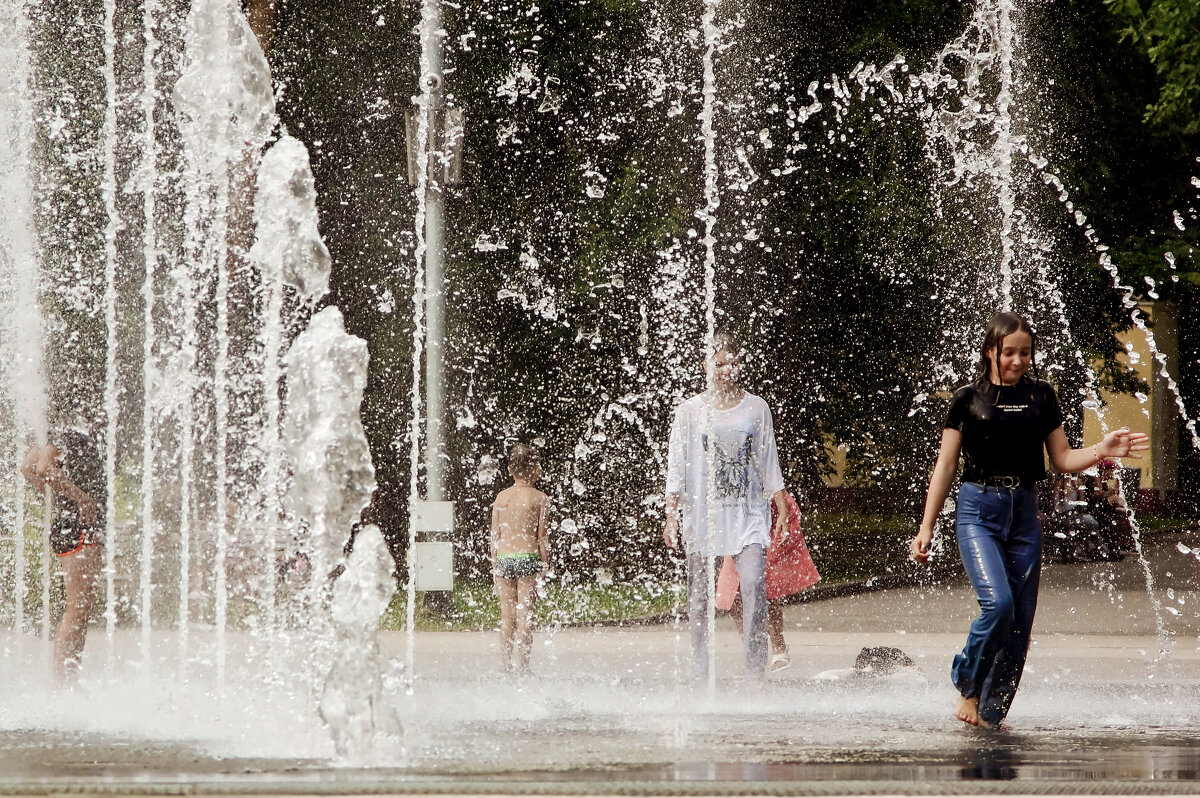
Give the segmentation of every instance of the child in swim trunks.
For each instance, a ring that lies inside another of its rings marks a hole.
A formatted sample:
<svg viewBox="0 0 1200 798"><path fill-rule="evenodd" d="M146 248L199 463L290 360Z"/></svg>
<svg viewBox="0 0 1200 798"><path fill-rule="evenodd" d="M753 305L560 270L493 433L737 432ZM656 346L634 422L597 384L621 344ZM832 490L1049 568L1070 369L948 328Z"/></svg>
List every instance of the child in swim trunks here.
<svg viewBox="0 0 1200 798"><path fill-rule="evenodd" d="M547 531L548 497L534 487L541 473L539 453L533 447L518 443L509 453L508 472L515 483L498 494L492 508L491 533L491 547L494 579L501 606L501 652L504 671L510 673L514 671L513 654L516 650L515 669L519 672L527 672L532 646L533 608L537 580L547 566L549 555Z"/></svg>

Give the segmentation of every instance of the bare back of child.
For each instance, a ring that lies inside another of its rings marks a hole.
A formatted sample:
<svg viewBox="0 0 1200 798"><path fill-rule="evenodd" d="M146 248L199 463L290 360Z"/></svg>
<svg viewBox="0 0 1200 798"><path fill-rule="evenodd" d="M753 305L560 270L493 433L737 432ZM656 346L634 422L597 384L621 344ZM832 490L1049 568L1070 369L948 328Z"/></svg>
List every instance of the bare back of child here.
<svg viewBox="0 0 1200 798"><path fill-rule="evenodd" d="M494 579L501 606L501 652L504 672L527 672L532 646L533 611L537 580L548 564L549 550L547 533L548 497L534 486L541 473L538 451L526 445L518 443L509 453L508 471L515 483L498 494L492 507L491 540ZM517 662L512 661L515 649Z"/></svg>

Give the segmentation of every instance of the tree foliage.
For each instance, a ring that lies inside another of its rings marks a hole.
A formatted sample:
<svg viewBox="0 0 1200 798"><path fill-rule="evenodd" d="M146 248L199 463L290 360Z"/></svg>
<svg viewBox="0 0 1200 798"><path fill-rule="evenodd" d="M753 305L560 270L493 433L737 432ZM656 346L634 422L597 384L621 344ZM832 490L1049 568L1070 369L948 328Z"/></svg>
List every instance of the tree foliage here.
<svg viewBox="0 0 1200 798"><path fill-rule="evenodd" d="M1120 33L1140 47L1154 66L1161 80L1157 98L1147 106L1145 118L1151 125L1180 128L1185 135L1200 135L1200 5L1190 0L1105 0L1105 5L1124 26Z"/></svg>
<svg viewBox="0 0 1200 798"><path fill-rule="evenodd" d="M516 440L536 440L545 448L546 482L557 509L556 557L576 577L603 565L639 573L672 567L657 548L666 432L675 403L700 388L704 301L704 145L699 128L704 42L699 3L620 0L508 0L444 6L448 100L467 111L465 182L447 193L449 478L469 552L484 554L488 508L507 447ZM995 190L983 179L953 183L928 141L929 99L911 85L968 22L970 8L952 1L767 3L750 12L722 6L714 68L717 84L715 155L721 196L714 227L717 324L736 328L753 344L746 379L774 408L789 482L815 508L842 451L846 480L895 510L916 508L934 452L945 392L970 376L980 329L994 306L999 242ZM1084 213L1131 283L1147 275L1182 299L1196 269L1189 232L1162 233L1186 197L1196 138L1180 114L1196 64L1182 10L1173 17L1151 8L1135 37L1116 0L1108 11L1084 1L1023 10L1017 123L1023 144L1015 162L1018 304L1046 329L1048 374L1073 395L1082 379L1074 350L1103 360L1102 380L1130 388L1113 333L1130 323L1074 213ZM324 230L334 257L333 300L371 347L372 371L364 412L394 539L401 539L408 485L415 207L405 179L402 111L417 91L416 8L287 0L279 8L272 58L280 73L281 116L312 149ZM859 83L866 64L881 68L897 58L892 95L879 83ZM1146 106L1169 98L1175 105L1143 120ZM1159 94L1163 65L1174 82L1179 92ZM1051 300L1050 284L1065 288L1061 312ZM1174 270L1163 257L1164 245L1176 253Z"/></svg>

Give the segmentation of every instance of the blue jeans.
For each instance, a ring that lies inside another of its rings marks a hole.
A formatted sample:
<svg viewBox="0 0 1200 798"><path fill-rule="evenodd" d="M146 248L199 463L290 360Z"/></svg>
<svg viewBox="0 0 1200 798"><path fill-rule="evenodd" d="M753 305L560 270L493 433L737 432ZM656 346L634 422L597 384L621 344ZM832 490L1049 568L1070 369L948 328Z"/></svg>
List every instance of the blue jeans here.
<svg viewBox="0 0 1200 798"><path fill-rule="evenodd" d="M765 573L765 551L761 545L753 544L742 549L734 558L741 588L743 613L743 628L745 655L745 675L751 679L762 679L768 658L767 607ZM689 624L692 649L692 672L694 677L706 677L708 670L708 628L707 624L708 590L706 561L703 556L689 552L687 557L688 567Z"/></svg>
<svg viewBox="0 0 1200 798"><path fill-rule="evenodd" d="M964 649L954 659L950 676L963 697L979 699L980 718L994 725L1007 715L1022 674L1028 650L1040 578L1041 534L1035 490L1030 486L1013 489L965 483L959 489L956 514L957 539L965 571L976 592L981 613L971 626Z"/></svg>

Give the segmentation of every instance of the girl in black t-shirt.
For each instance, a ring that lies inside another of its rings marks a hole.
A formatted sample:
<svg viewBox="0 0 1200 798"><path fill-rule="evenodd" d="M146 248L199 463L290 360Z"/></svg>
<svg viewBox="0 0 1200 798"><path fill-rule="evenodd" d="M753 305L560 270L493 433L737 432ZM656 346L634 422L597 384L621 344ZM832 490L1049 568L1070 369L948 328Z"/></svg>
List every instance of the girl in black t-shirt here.
<svg viewBox="0 0 1200 798"><path fill-rule="evenodd" d="M960 454L965 464L956 505L956 533L964 567L977 595L982 613L971 626L965 647L954 659L950 676L960 693L954 715L967 724L995 726L1006 716L1023 672L1036 603L1040 573L1041 531L1037 516L1036 482L1045 478L1043 446L1059 472L1080 472L1107 458L1141 458L1137 452L1147 449L1147 435L1122 429L1109 433L1099 444L1072 450L1065 436L1057 397L1049 384L1026 376L1034 358L1034 334L1028 321L1015 313L1001 312L992 317L985 332L977 379L954 394L942 434L939 454L931 479L921 525L909 548L915 562L927 562L935 527L954 478Z"/></svg>

